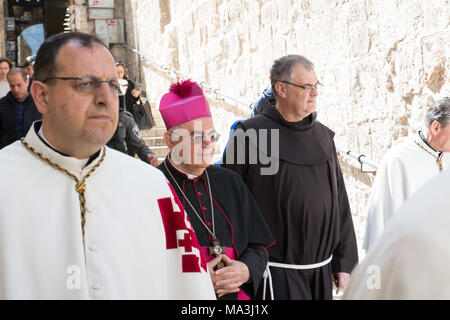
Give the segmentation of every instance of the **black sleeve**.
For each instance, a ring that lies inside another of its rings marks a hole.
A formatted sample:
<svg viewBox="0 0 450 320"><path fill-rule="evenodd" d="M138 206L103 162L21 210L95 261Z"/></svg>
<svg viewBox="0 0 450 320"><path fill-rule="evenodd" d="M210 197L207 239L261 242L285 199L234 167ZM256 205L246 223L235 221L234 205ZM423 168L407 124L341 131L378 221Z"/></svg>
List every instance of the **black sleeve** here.
<svg viewBox="0 0 450 320"><path fill-rule="evenodd" d="M241 287L250 298L253 298L256 294L258 290L260 284L268 261L268 255L266 250L263 246L259 245L249 245L247 248L239 258L238 261L244 263L248 267L250 274L250 280Z"/></svg>
<svg viewBox="0 0 450 320"><path fill-rule="evenodd" d="M356 238L350 207L342 173L336 156L336 170L339 207L339 218L340 242L338 248L333 252L332 269L333 273L342 272L351 273L351 272L358 262L358 254Z"/></svg>
<svg viewBox="0 0 450 320"><path fill-rule="evenodd" d="M247 294L253 298L256 294L260 284L269 259L268 252L265 248L274 244L274 238L263 216L255 199L245 184L237 175L232 174L236 176L238 186L236 188L241 196L240 202L241 216L244 220L240 223L245 225L245 232L247 235L246 239L241 237L241 235L237 235L235 239L241 239L240 243L246 243L245 249L238 244L238 249L241 253L237 260L246 264L250 272L250 280L245 284L242 287Z"/></svg>
<svg viewBox="0 0 450 320"><path fill-rule="evenodd" d="M126 106L128 111L132 111L132 109L134 105L139 99L139 98L140 97L136 98L131 94L131 91L135 89L135 85L132 80L127 79L128 83L127 91L126 92L125 96L126 102Z"/></svg>
<svg viewBox="0 0 450 320"><path fill-rule="evenodd" d="M235 172L240 175L243 181L247 183L247 177L249 158L249 143L248 139L242 138L245 131L245 129L241 122L239 123L234 133L233 137L231 137L225 149L223 160L222 167L229 169ZM242 155L242 149L245 152Z"/></svg>
<svg viewBox="0 0 450 320"><path fill-rule="evenodd" d="M139 134L139 130L132 116L126 117L126 137L125 141L128 148L135 150L141 160L148 163L148 155L154 154L148 146L144 142L141 135Z"/></svg>

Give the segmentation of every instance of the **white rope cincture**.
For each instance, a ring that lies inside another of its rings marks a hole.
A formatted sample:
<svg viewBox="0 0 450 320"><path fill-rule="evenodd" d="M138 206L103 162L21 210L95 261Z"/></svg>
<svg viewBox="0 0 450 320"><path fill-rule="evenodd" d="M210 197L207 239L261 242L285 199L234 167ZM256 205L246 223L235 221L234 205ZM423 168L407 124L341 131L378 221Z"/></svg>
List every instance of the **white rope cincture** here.
<svg viewBox="0 0 450 320"><path fill-rule="evenodd" d="M263 301L266 297L267 279L269 282L269 286L270 290L271 300L274 300L273 286L271 274L270 267L283 268L288 269L303 270L314 269L322 267L330 263L333 257L333 254L326 260L318 263L312 264L302 265L286 264L274 262L269 261L264 272L263 277Z"/></svg>

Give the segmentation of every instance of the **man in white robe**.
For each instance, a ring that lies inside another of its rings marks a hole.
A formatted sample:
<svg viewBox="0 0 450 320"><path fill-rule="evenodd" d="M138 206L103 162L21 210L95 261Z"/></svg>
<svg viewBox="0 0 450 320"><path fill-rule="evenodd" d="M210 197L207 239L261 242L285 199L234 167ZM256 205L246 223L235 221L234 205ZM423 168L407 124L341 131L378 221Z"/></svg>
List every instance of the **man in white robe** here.
<svg viewBox="0 0 450 320"><path fill-rule="evenodd" d="M423 132L419 131L414 137L409 137L396 145L384 155L373 184L371 196L369 201L367 226L363 248L368 251L380 236L388 222L407 199L423 184L447 168L449 163L450 141L450 98L444 98L432 104L427 111L425 118L427 129Z"/></svg>
<svg viewBox="0 0 450 320"><path fill-rule="evenodd" d="M197 239L176 195L161 172L149 165L105 146L115 131L118 117L117 72L113 58L107 48L95 36L75 32L52 36L43 43L38 52L35 67L35 78L31 90L37 108L43 115L42 121L35 122L23 141L17 141L0 151L0 299L216 299L204 257L201 256Z"/></svg>
<svg viewBox="0 0 450 320"><path fill-rule="evenodd" d="M450 278L448 274L450 267L450 213L450 169L447 169L440 175L430 180L406 201L387 226L385 231L363 261L352 273L349 285L344 295L343 299L446 299L450 299Z"/></svg>

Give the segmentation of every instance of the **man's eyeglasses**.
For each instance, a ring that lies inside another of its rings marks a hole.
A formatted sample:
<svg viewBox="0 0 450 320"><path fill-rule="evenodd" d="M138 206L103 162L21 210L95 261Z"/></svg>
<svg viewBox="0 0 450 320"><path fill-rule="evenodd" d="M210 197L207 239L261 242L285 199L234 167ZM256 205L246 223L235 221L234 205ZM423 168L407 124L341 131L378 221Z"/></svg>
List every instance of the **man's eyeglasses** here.
<svg viewBox="0 0 450 320"><path fill-rule="evenodd" d="M76 80L77 89L84 92L92 93L101 86L102 83L107 83L113 94L119 94L120 86L117 78L114 78L106 80L102 80L97 77L93 75L82 75L78 77L50 77L44 80L44 83L51 80Z"/></svg>
<svg viewBox="0 0 450 320"><path fill-rule="evenodd" d="M214 143L218 141L220 137L220 134L215 131L210 132L210 133L197 132L193 131L195 132L188 133L191 137L193 140L195 144L201 144L204 142L209 142ZM174 139L184 135L178 133L174 131L174 132L171 133Z"/></svg>
<svg viewBox="0 0 450 320"><path fill-rule="evenodd" d="M218 141L220 137L220 134L215 131L212 132L207 134L200 132L195 132L191 133L191 137L196 145L204 142L208 142L214 143Z"/></svg>
<svg viewBox="0 0 450 320"><path fill-rule="evenodd" d="M309 84L299 85L286 81L278 81L280 82L304 89L305 91L309 91L313 89L317 90L322 87L322 85L319 81L315 84L313 85Z"/></svg>

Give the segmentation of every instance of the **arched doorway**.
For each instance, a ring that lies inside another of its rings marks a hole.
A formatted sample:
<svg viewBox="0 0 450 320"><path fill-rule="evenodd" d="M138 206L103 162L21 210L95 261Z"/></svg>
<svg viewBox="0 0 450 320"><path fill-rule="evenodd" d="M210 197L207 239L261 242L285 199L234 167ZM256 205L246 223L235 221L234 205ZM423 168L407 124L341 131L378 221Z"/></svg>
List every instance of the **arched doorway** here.
<svg viewBox="0 0 450 320"><path fill-rule="evenodd" d="M8 0L8 13L9 17L5 18L6 26L6 38L7 42L6 49L6 54L13 62L17 66L22 66L25 60L28 56L35 55L38 49L46 37L59 33L64 31L64 21L66 10L69 4L69 0Z"/></svg>

